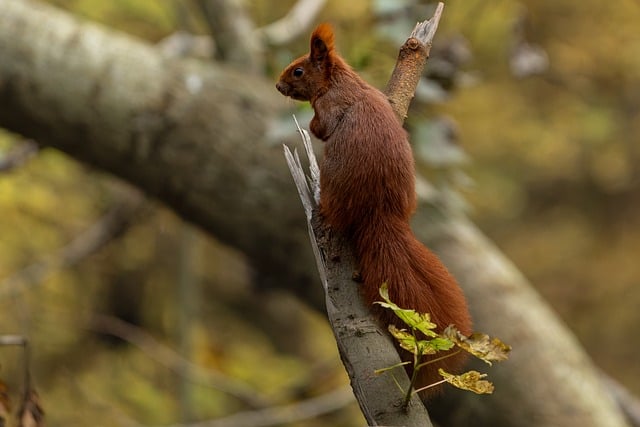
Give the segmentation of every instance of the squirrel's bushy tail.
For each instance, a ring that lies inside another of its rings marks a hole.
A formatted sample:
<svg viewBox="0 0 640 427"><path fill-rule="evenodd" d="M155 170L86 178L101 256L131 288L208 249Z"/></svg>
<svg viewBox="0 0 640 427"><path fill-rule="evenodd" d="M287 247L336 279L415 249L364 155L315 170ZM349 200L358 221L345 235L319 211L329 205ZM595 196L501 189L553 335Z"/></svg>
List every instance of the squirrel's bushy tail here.
<svg viewBox="0 0 640 427"><path fill-rule="evenodd" d="M413 309L419 312L430 313L432 322L438 325L437 331L440 332L452 323L465 335L470 335L472 326L467 304L462 291L455 279L448 271L437 256L416 239L408 223L401 219L388 219L384 221L370 221L354 235L354 248L360 264L360 275L364 283L363 290L365 301L384 323L384 327L392 323L401 328L407 328L393 312L372 303L381 300L378 291L382 283L387 283L390 299L400 307ZM435 363L420 371L418 387L434 383L441 379L437 372L438 367L455 374L464 362L465 356L462 352L456 355ZM402 359L412 361L413 357L406 351L400 350ZM433 394L437 388L431 389L426 394ZM445 353L440 353L433 358L441 357Z"/></svg>

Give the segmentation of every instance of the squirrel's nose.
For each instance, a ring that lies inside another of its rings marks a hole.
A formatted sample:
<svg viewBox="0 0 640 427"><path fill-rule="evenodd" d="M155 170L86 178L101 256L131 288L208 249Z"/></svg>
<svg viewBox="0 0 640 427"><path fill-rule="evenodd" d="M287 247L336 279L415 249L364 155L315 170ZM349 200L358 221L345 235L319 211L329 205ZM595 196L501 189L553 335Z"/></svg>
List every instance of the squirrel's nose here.
<svg viewBox="0 0 640 427"><path fill-rule="evenodd" d="M276 83L276 89L283 94L286 95L287 84L280 81Z"/></svg>

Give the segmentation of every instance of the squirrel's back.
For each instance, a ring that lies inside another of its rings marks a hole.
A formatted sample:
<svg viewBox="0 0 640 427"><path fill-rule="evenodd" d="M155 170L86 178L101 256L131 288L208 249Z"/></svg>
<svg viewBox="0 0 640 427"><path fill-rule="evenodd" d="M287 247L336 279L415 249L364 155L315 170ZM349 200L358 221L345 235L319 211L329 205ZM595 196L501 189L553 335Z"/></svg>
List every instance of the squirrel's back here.
<svg viewBox="0 0 640 427"><path fill-rule="evenodd" d="M359 91L359 99L343 113L339 124L325 144L323 161L321 165L321 213L332 226L349 235L358 232L358 229L368 225L366 217L374 215L379 218L394 217L407 222L415 207L414 161L405 130L401 126L384 95L374 88Z"/></svg>

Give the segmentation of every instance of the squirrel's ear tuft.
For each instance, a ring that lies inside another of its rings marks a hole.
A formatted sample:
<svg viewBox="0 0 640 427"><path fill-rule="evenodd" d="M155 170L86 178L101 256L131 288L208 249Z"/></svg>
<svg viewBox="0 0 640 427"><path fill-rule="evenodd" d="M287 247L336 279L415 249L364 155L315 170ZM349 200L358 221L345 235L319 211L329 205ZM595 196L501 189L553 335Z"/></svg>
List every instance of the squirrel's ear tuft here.
<svg viewBox="0 0 640 427"><path fill-rule="evenodd" d="M334 34L333 27L328 23L320 23L316 28L312 34L311 38L312 40L316 39L320 39L326 46L328 51L334 50Z"/></svg>
<svg viewBox="0 0 640 427"><path fill-rule="evenodd" d="M331 53L334 49L334 35L332 26L326 22L318 25L312 34L310 45L310 57L312 61L324 61L330 52Z"/></svg>

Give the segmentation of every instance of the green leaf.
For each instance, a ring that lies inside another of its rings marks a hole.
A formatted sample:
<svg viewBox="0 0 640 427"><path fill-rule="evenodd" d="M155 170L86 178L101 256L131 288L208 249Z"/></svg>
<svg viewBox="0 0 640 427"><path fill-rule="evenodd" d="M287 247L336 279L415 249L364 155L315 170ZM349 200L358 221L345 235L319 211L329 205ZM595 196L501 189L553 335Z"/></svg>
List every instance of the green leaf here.
<svg viewBox="0 0 640 427"><path fill-rule="evenodd" d="M450 325L443 331L443 336L449 339L461 348L482 360L491 366L493 361L500 361L507 360L511 347L497 338L490 338L487 334L479 333L474 333L468 337L465 336L452 325Z"/></svg>
<svg viewBox="0 0 640 427"><path fill-rule="evenodd" d="M444 351L449 350L455 346L455 343L447 338L439 337L431 340L426 340L427 345L435 352L440 351Z"/></svg>
<svg viewBox="0 0 640 427"><path fill-rule="evenodd" d="M411 363L412 362L406 361L405 362L401 362L397 364L387 367L374 370L374 374L378 375L391 370L402 367Z"/></svg>
<svg viewBox="0 0 640 427"><path fill-rule="evenodd" d="M477 394L491 394L495 388L492 383L483 379L488 375L482 374L476 371L471 371L458 375L450 374L440 368L438 371L445 381L454 386L461 389L471 391Z"/></svg>
<svg viewBox="0 0 640 427"><path fill-rule="evenodd" d="M398 329L394 324L388 326L388 329L391 334L399 343L400 347L414 354L418 353L418 341L414 335L410 333L403 329Z"/></svg>
<svg viewBox="0 0 640 427"><path fill-rule="evenodd" d="M404 329L399 329L393 325L389 325L388 329L391 334L399 343L400 347L414 354L423 355L432 355L439 351L445 351L451 349L455 344L447 338L437 337L430 340L420 340L416 338L416 336Z"/></svg>
<svg viewBox="0 0 640 427"><path fill-rule="evenodd" d="M379 291L381 296L385 302L375 302L383 307L390 309L406 324L413 329L418 330L428 337L438 337L438 334L433 330L438 326L430 321L430 315L427 313L424 314L418 313L414 310L401 308L391 301L389 297L388 288L386 283L383 283Z"/></svg>

